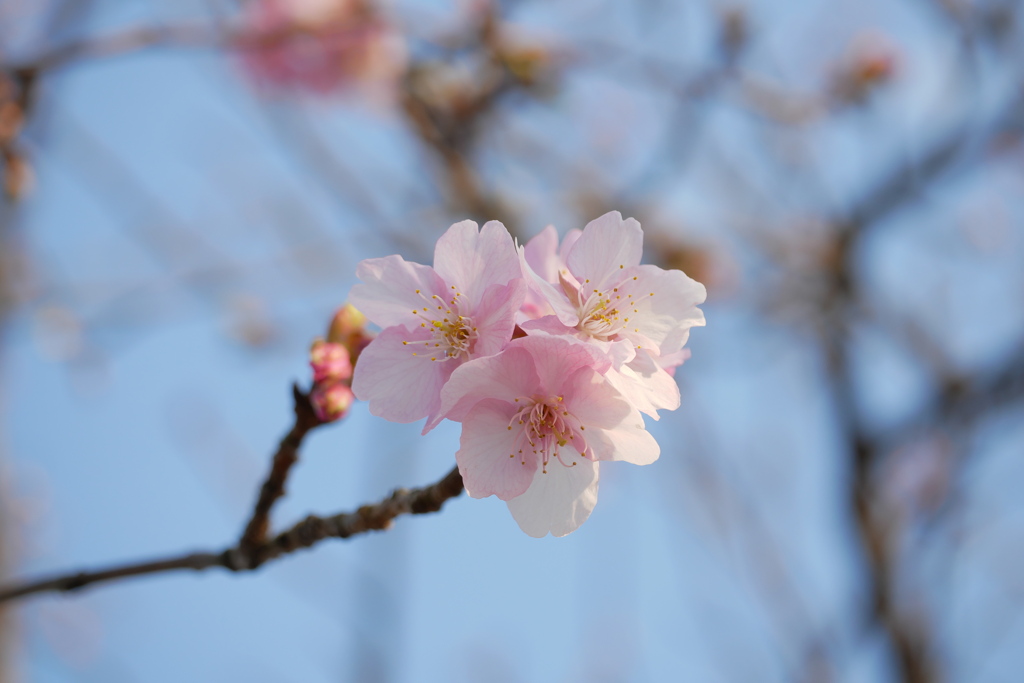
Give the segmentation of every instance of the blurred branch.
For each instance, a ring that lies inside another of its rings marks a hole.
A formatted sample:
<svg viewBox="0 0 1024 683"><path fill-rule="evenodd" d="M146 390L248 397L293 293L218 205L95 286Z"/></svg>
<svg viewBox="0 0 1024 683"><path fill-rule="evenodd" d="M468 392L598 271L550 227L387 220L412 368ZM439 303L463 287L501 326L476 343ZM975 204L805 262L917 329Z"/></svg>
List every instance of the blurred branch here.
<svg viewBox="0 0 1024 683"><path fill-rule="evenodd" d="M958 161L972 149L984 154L992 141L1016 128L1024 127L1024 81L1013 90L1016 95L998 111L995 116L980 125L971 117L934 141L916 161L902 163L862 194L840 224L846 233L864 230L919 196L921 191L931 183L955 168Z"/></svg>
<svg viewBox="0 0 1024 683"><path fill-rule="evenodd" d="M504 43L499 6L489 6L481 15L477 23L456 42L448 46L446 57L452 60L459 52L474 52L480 62L471 82L454 85L451 92L429 94L452 74L445 75L446 66L428 63L418 65L410 70L402 94L401 106L410 128L439 163L444 173L448 202L476 219L502 221L514 237L518 237L515 215L497 192L489 190L472 163L482 129L499 105L512 93L534 93L544 85L544 70L552 66L549 57L511 48Z"/></svg>
<svg viewBox="0 0 1024 683"><path fill-rule="evenodd" d="M876 467L884 452L882 445L872 438L859 418L848 329L860 301L866 299L857 275L860 241L872 226L916 198L927 185L953 170L961 160L978 158L981 154L967 155L972 150L985 150L993 139L1020 124L1022 98L1016 91L1014 98L978 131L973 121L966 121L935 141L920 157L919 162L902 163L866 192L838 224L840 228L828 295L824 303L822 334L840 427L849 443L852 468L849 497L850 508L867 563L868 623L877 624L889 637L901 681L908 683L927 683L937 680L938 672L932 657L932 635L925 620L911 616L897 603L894 528L876 508L876 500L879 496ZM1018 375L1014 372L978 389L986 396L1003 389L1019 387ZM955 388L949 396L957 396Z"/></svg>
<svg viewBox="0 0 1024 683"><path fill-rule="evenodd" d="M426 514L439 511L447 500L460 495L464 487L457 467L453 468L445 477L433 484L416 489L397 489L387 498L375 504L362 506L355 511L326 517L311 515L289 529L249 550L236 546L217 553L199 552L154 561L128 564L101 570L70 573L0 589L0 603L42 592L71 592L93 584L137 576L181 570L200 571L216 567L236 572L250 571L269 561L303 548L308 548L327 538L347 538L372 531L389 529L395 518L404 515Z"/></svg>
<svg viewBox="0 0 1024 683"><path fill-rule="evenodd" d="M1024 347L1019 347L998 367L966 377L953 374L942 378L942 384L933 401L916 416L876 437L875 441L888 447L894 447L902 441L932 425L967 426L998 409L1024 399Z"/></svg>
<svg viewBox="0 0 1024 683"><path fill-rule="evenodd" d="M182 25L180 26L135 28L102 37L91 37L69 42L44 53L30 61L14 66L11 71L22 76L38 74L56 69L78 60L116 56L147 48L170 45L179 46L217 46L225 42L219 33L201 25Z"/></svg>

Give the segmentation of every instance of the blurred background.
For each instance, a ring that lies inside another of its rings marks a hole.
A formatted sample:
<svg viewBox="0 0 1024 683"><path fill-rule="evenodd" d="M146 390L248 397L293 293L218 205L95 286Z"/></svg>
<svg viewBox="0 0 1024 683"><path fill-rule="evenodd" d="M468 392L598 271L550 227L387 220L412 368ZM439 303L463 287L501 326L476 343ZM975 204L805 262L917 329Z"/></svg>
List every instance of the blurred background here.
<svg viewBox="0 0 1024 683"><path fill-rule="evenodd" d="M401 518L389 532L323 543L248 573L169 574L113 583L71 595L39 595L4 607L0 636L0 681L269 681L470 682L799 681L1012 682L1024 677L1024 8L1012 0L518 0L162 0L0 0L0 554L7 579L229 545L242 530L278 439L291 425L291 381L308 382L307 348L344 301L358 260L395 253L429 264L434 240L457 219L500 220L522 241L552 223L563 233L613 209L644 225L646 261L683 270L708 286L707 326L691 335L692 359L677 372L683 407L649 426L664 450L656 465L603 467L600 502L588 523L564 539L526 537L499 500L453 499L439 515ZM358 404L347 419L310 435L272 522L281 530L310 512L329 514L381 499L391 488L435 482L453 465L459 429L449 424L422 438L418 426L385 424Z"/></svg>

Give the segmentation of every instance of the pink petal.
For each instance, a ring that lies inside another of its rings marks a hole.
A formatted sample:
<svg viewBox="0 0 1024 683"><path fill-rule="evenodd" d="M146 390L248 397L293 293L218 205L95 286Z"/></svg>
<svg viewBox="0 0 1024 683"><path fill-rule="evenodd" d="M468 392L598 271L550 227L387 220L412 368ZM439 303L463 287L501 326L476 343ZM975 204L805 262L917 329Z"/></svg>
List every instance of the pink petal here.
<svg viewBox="0 0 1024 683"><path fill-rule="evenodd" d="M357 265L356 275L364 282L353 287L349 296L350 301L373 322L382 327L401 325L414 326L420 323L412 309L420 309L426 305L432 295L447 296L446 284L430 267L406 261L399 256L393 255L387 257L364 260Z"/></svg>
<svg viewBox="0 0 1024 683"><path fill-rule="evenodd" d="M456 366L450 361L430 361L429 350L419 351L424 348L422 342L431 337L430 333L420 328L411 331L401 327L391 327L382 331L361 353L355 367L352 388L358 399L369 402L369 409L372 414L394 422L406 423L415 421L435 412L440 405L440 391Z"/></svg>
<svg viewBox="0 0 1024 683"><path fill-rule="evenodd" d="M539 383L532 355L523 349L511 347L496 355L469 361L454 371L441 393L440 416L460 422L476 404L487 399L499 399L511 404L518 398L531 396L537 389Z"/></svg>
<svg viewBox="0 0 1024 683"><path fill-rule="evenodd" d="M633 360L636 354L636 349L631 341L627 340L605 341L598 340L578 330L574 327L568 327L561 323L555 315L522 322L519 326L530 335L534 336L545 335L566 337L569 342L584 344L594 358L600 358L601 362L594 365L599 372L604 372L609 366L617 368Z"/></svg>
<svg viewBox="0 0 1024 683"><path fill-rule="evenodd" d="M556 395L562 391L569 377L578 369L585 366L596 367L600 370L607 369L608 361L601 356L600 350L593 346L567 336L556 336L540 333L513 340L508 348L525 348L532 356L539 383L534 390L551 395Z"/></svg>
<svg viewBox="0 0 1024 683"><path fill-rule="evenodd" d="M569 271L583 284L587 291L591 288L604 289L608 283L620 277L623 269L639 265L642 254L643 236L639 223L631 218L624 220L618 212L610 212L590 222L585 228L582 235L569 252L566 260Z"/></svg>
<svg viewBox="0 0 1024 683"><path fill-rule="evenodd" d="M532 292L539 298L547 303L561 322L568 326L573 327L580 321L576 307L570 303L567 297L560 287L547 281L530 266L526 259L525 253L521 250L520 254L522 271Z"/></svg>
<svg viewBox="0 0 1024 683"><path fill-rule="evenodd" d="M567 326L561 322L557 316L553 315L549 315L525 322L520 325L523 330L529 333L536 332L542 332L551 335L570 335L578 338L578 333L575 327Z"/></svg>
<svg viewBox="0 0 1024 683"><path fill-rule="evenodd" d="M469 300L471 309L477 307L486 289L492 285L506 285L512 280L521 276L519 257L513 240L503 225L496 221L487 222L478 233L476 224L472 221L463 221L453 225L438 241L435 248L434 267L438 274L450 285L454 285Z"/></svg>
<svg viewBox="0 0 1024 683"><path fill-rule="evenodd" d="M523 427L517 424L508 429L517 408L500 400L489 399L477 404L465 417L460 440L460 447L455 456L467 491L474 499L495 495L503 500L508 500L524 493L529 486L538 467L538 458L532 452L524 459L518 452L517 442L522 434Z"/></svg>
<svg viewBox="0 0 1024 683"><path fill-rule="evenodd" d="M546 474L539 468L535 471L532 483L525 493L508 501L509 510L522 530L532 537L540 538L549 533L557 537L565 536L579 527L589 516L597 501L599 472L597 463L578 456L575 466L566 467L555 461L549 463ZM565 453L562 458L571 458L571 453Z"/></svg>
<svg viewBox="0 0 1024 683"><path fill-rule="evenodd" d="M582 235L583 231L577 229L573 229L568 232L563 239L559 251L559 259L561 264L565 264L569 253Z"/></svg>
<svg viewBox="0 0 1024 683"><path fill-rule="evenodd" d="M477 339L473 348L473 357L489 356L499 352L510 342L515 325L515 316L525 297L527 289L524 279L518 278L506 285L491 285L485 292L478 307L473 313L473 323L477 330Z"/></svg>
<svg viewBox="0 0 1024 683"><path fill-rule="evenodd" d="M590 433L590 429L603 429L616 427L633 412L621 395L599 374L590 367L584 367L579 369L569 377L563 393L566 409L588 429L586 435Z"/></svg>
<svg viewBox="0 0 1024 683"><path fill-rule="evenodd" d="M542 231L527 242L523 249L523 255L527 263L533 271L545 281L551 283L556 283L558 279L558 271L561 265L558 255L558 237L557 232L553 226L549 225Z"/></svg>

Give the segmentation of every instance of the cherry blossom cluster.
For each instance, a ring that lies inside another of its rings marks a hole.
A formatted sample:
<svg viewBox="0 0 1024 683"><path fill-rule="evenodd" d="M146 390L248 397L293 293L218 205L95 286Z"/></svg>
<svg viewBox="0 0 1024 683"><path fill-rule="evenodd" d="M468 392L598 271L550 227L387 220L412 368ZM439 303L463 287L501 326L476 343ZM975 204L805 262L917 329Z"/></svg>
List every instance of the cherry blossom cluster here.
<svg viewBox="0 0 1024 683"><path fill-rule="evenodd" d="M697 306L705 300L705 287L680 271L640 264L643 239L640 224L613 211L568 234L560 243L552 226L519 248L501 223L489 222L480 229L472 220L455 224L437 241L433 267L409 262L396 255L362 261L356 272L362 282L353 288L349 299L383 330L362 352L351 383L356 397L369 403L370 413L398 423L426 419L424 434L446 419L463 424L456 459L468 493L477 498L494 495L505 501L519 526L530 536L564 536L583 524L596 504L600 461L650 464L660 456L660 446L646 430L642 414L658 420L658 411L678 408L681 396L672 374L690 354L685 346L691 328L706 322Z"/></svg>

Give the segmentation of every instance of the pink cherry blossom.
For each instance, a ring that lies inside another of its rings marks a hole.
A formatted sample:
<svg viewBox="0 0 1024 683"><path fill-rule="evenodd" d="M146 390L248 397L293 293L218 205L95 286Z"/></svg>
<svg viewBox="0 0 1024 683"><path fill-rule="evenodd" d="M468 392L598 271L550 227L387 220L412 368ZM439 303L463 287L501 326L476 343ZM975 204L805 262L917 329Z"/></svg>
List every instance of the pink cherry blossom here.
<svg viewBox="0 0 1024 683"><path fill-rule="evenodd" d="M539 334L513 340L501 354L468 362L454 372L442 392L442 415L464 424L456 459L468 493L477 498L495 495L506 501L519 526L530 536L564 536L579 527L589 516L597 501L599 460L621 460L642 465L656 461L660 447L645 429L642 416L601 374L608 364L600 351L562 336Z"/></svg>
<svg viewBox="0 0 1024 683"><path fill-rule="evenodd" d="M392 89L405 68L406 58L404 43L399 34L363 0L253 0L245 5L240 43L245 64L258 81L274 87L296 86L323 93L358 82Z"/></svg>
<svg viewBox="0 0 1024 683"><path fill-rule="evenodd" d="M427 416L426 432L440 421L440 391L457 367L471 359L497 354L510 342L515 325L515 315L527 291L513 240L501 223L492 221L479 230L475 222L465 221L454 225L437 241L433 267L407 262L398 255L361 261L356 274L364 282L353 288L350 299L373 322L385 329L362 351L354 373L353 388L358 399L369 401L369 412L395 422L412 422Z"/></svg>
<svg viewBox="0 0 1024 683"><path fill-rule="evenodd" d="M671 373L689 354L683 349L691 327L704 325L704 315L697 307L706 297L705 287L677 270L665 270L652 265L640 265L643 237L639 223L633 219L623 220L619 212L611 212L589 223L581 234L577 230L567 235L558 253L555 233L551 227L530 241L522 251L523 266L535 296L543 297L551 314L521 323L524 331L566 334L598 346L613 361L609 380L641 411L656 418L658 409L677 409L680 396Z"/></svg>

